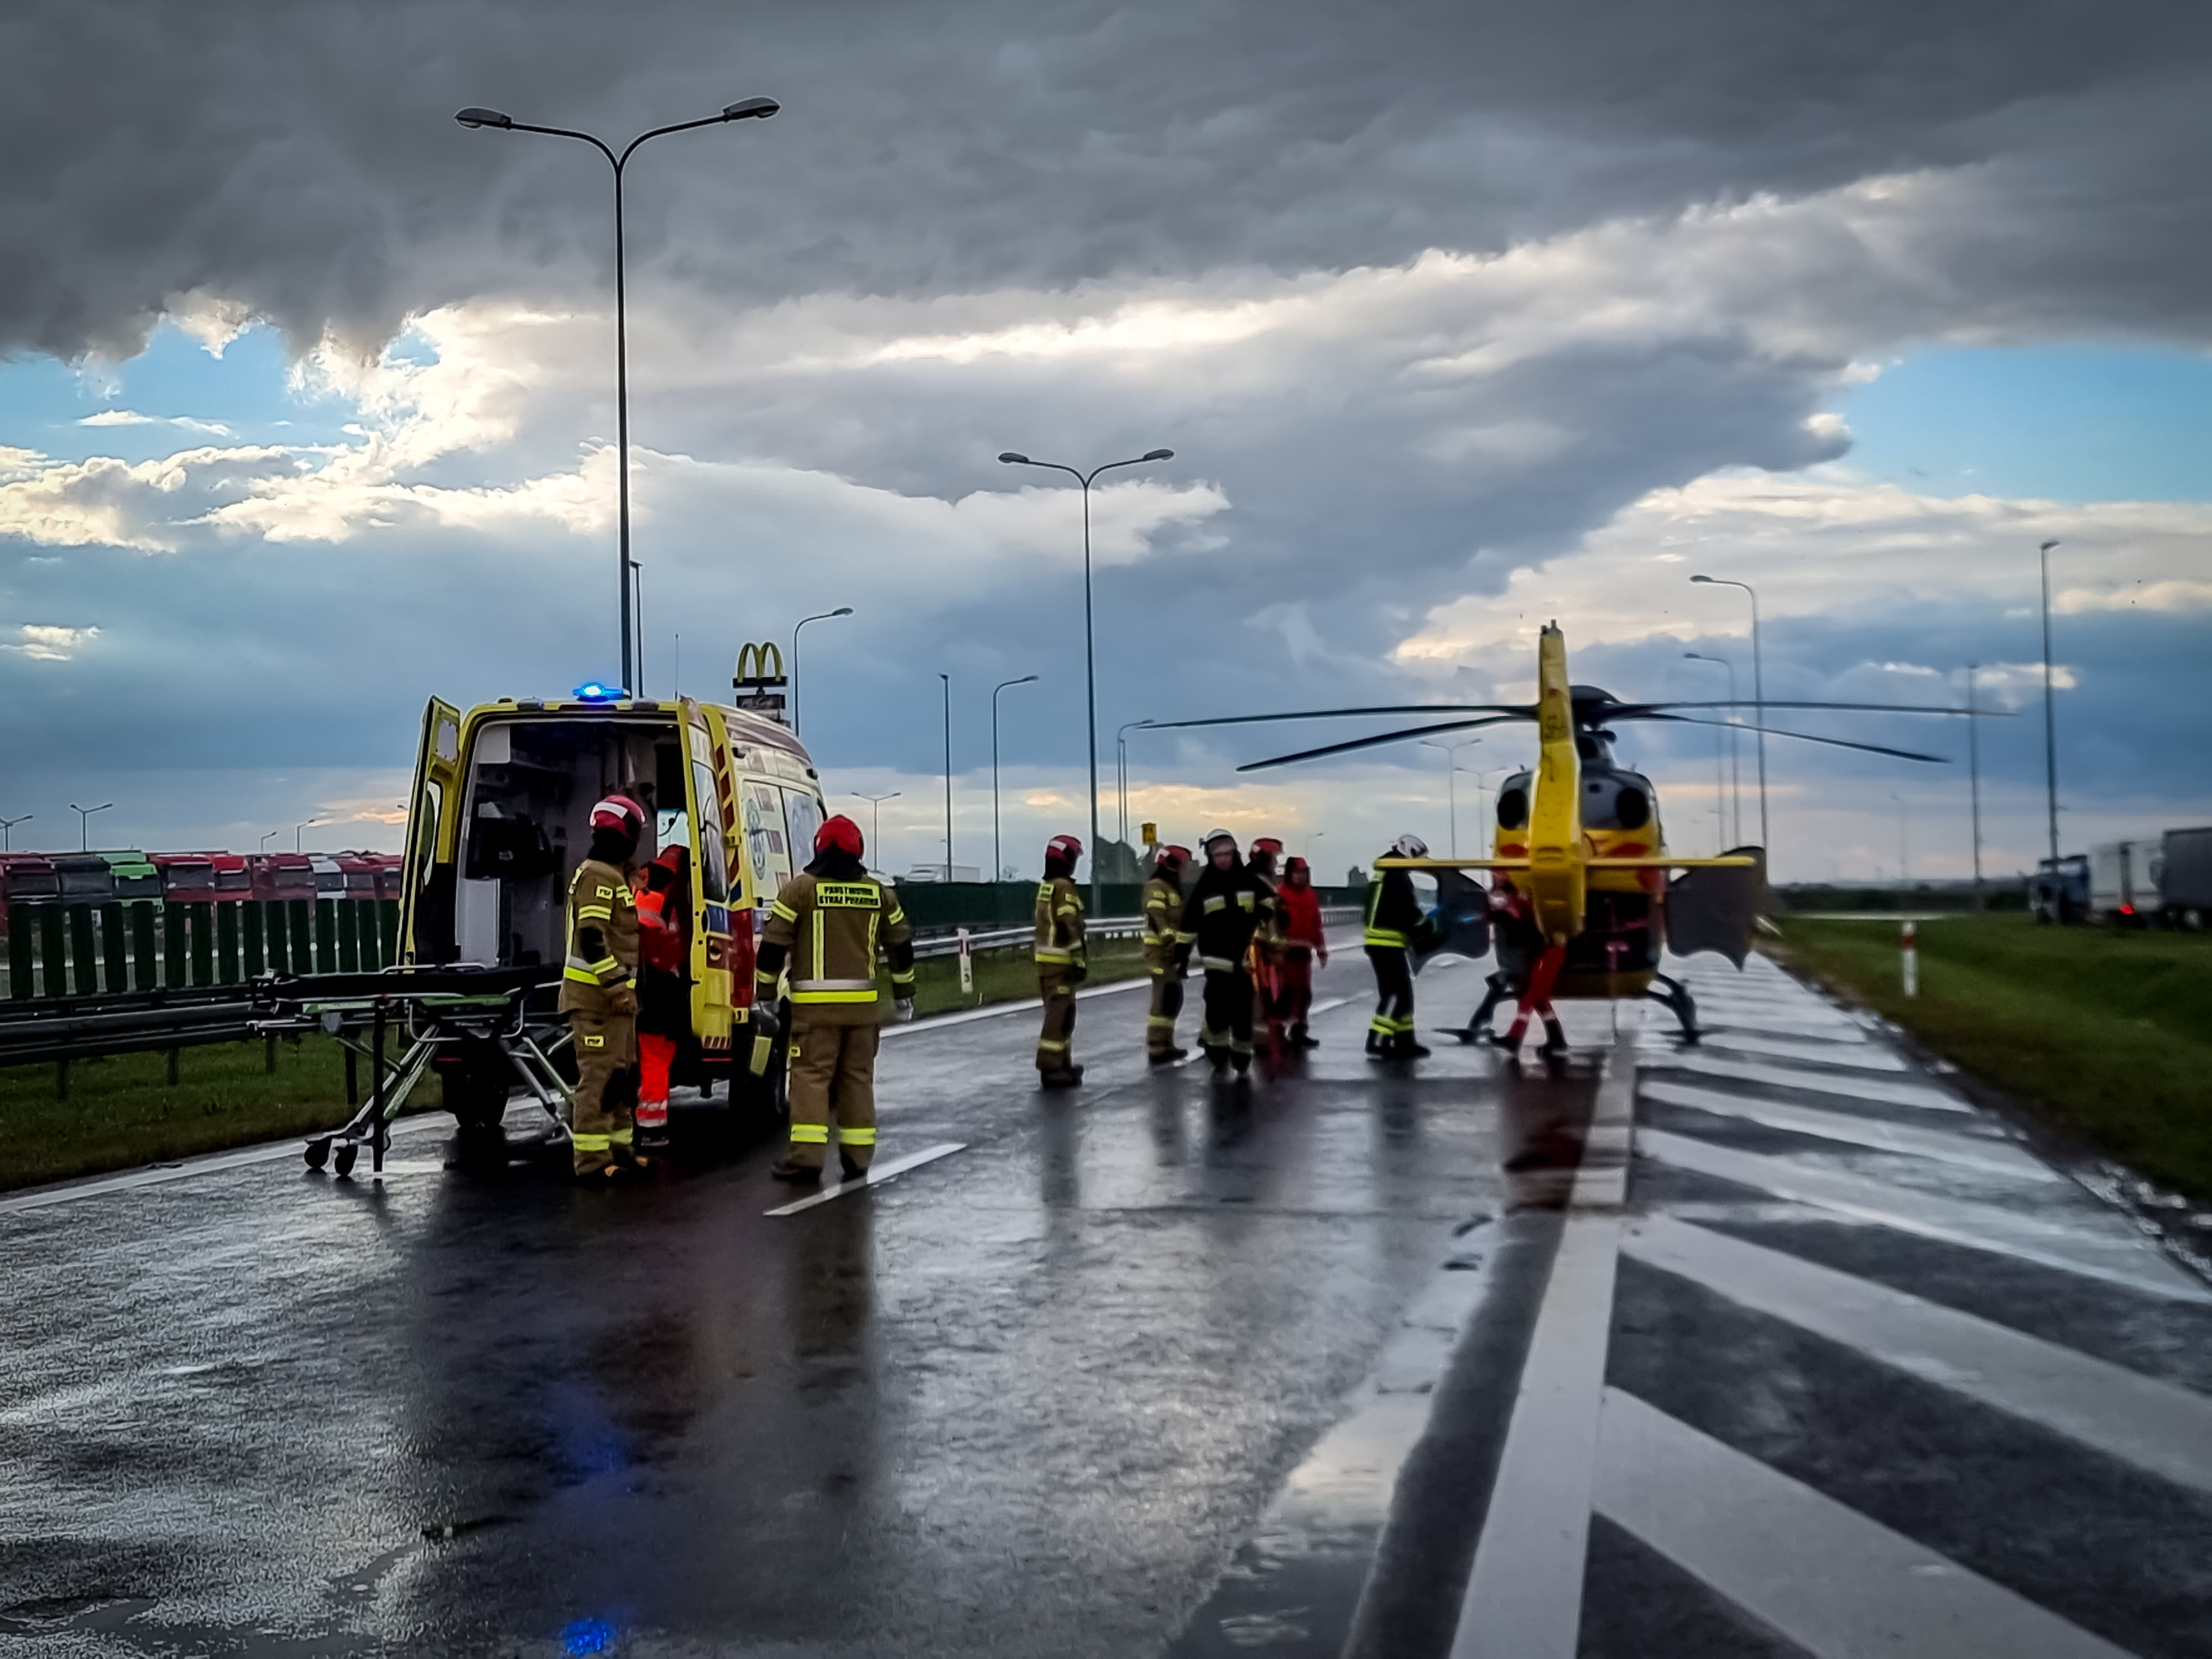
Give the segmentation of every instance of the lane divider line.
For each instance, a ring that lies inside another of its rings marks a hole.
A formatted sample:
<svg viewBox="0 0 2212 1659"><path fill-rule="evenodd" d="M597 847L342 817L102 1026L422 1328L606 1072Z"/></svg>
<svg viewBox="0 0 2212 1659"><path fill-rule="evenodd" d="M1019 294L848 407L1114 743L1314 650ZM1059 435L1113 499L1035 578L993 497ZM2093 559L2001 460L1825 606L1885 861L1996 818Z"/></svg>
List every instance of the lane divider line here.
<svg viewBox="0 0 2212 1659"><path fill-rule="evenodd" d="M1631 1226L1623 1247L1631 1256L1710 1289L1735 1304L1857 1351L1894 1369L2041 1426L2177 1484L2212 1493L2212 1398L1893 1288L1668 1217L1652 1217Z"/></svg>
<svg viewBox="0 0 2212 1659"><path fill-rule="evenodd" d="M1617 1389L1606 1391L1603 1407L1603 1443L1597 1486L1598 1512L1817 1659L2130 1659L2124 1651L1941 1554Z"/></svg>
<svg viewBox="0 0 2212 1659"><path fill-rule="evenodd" d="M1452 1644L1450 1659L1573 1659L1577 1653L1604 1389L1636 1089L1636 1036L1632 1029L1616 1037L1607 1058L1559 1246L1538 1314Z"/></svg>
<svg viewBox="0 0 2212 1659"><path fill-rule="evenodd" d="M805 1197L763 1212L772 1218L793 1215L827 1203L844 1194L880 1186L901 1174L966 1149L966 1143L940 1143L874 1165L862 1179L830 1184Z"/></svg>
<svg viewBox="0 0 2212 1659"><path fill-rule="evenodd" d="M1644 1101L1739 1119L1793 1133L1865 1147L1893 1154L1917 1157L2021 1180L2063 1183L2065 1178L2027 1153L2005 1142L1913 1127L1837 1111L1653 1080L1644 1084L1641 1095Z"/></svg>

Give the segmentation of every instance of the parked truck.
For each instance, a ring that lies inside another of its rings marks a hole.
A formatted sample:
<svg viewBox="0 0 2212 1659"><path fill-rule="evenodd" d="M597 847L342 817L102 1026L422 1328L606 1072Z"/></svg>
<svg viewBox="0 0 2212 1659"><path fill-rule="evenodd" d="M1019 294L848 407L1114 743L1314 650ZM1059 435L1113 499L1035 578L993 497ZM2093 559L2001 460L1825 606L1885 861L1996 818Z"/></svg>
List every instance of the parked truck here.
<svg viewBox="0 0 2212 1659"><path fill-rule="evenodd" d="M2099 925L2142 927L2163 918L2160 879L2164 860L2162 842L2139 838L2093 846L2087 854L2089 920Z"/></svg>
<svg viewBox="0 0 2212 1659"><path fill-rule="evenodd" d="M2167 830L2163 836L2160 896L2163 914L2171 925L2197 929L2205 926L2207 916L2212 916L2212 825Z"/></svg>
<svg viewBox="0 0 2212 1659"><path fill-rule="evenodd" d="M2077 854L2039 860L2029 886L2030 910L2037 925L2070 925L2085 921L2088 913L2090 887L2087 857Z"/></svg>

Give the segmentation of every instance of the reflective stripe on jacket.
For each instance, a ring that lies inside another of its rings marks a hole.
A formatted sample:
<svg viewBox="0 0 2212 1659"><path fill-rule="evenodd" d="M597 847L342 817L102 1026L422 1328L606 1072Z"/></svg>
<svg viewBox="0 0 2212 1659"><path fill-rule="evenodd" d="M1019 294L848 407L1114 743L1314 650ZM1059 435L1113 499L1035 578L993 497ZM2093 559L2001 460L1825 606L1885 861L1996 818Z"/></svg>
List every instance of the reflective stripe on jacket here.
<svg viewBox="0 0 2212 1659"><path fill-rule="evenodd" d="M1041 965L1064 965L1085 960L1084 906L1079 891L1070 878L1053 878L1040 883L1036 901L1034 958Z"/></svg>
<svg viewBox="0 0 2212 1659"><path fill-rule="evenodd" d="M1385 870L1370 887L1364 938L1365 946L1389 949L1407 949L1425 920L1409 873L1402 870Z"/></svg>
<svg viewBox="0 0 2212 1659"><path fill-rule="evenodd" d="M567 906L567 950L559 1006L562 1012L603 1012L609 1010L613 994L632 988L639 956L639 927L632 890L623 872L606 863L587 859L578 865L570 881Z"/></svg>
<svg viewBox="0 0 2212 1659"><path fill-rule="evenodd" d="M871 877L834 878L802 872L784 883L770 908L762 941L780 966L787 961L793 1005L872 1005L878 1001L877 960L878 949L895 951L903 963L894 963L893 991L902 998L913 995L914 975L910 957L895 949L911 941L911 931L894 888ZM763 969L756 994L763 1000L774 1000L775 973Z"/></svg>

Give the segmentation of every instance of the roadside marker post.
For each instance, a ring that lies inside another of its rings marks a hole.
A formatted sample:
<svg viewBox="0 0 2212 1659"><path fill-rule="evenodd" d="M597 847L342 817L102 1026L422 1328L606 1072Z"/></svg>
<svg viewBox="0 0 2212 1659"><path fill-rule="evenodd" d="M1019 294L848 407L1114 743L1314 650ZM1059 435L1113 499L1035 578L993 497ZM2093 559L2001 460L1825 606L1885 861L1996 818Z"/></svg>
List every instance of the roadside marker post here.
<svg viewBox="0 0 2212 1659"><path fill-rule="evenodd" d="M1903 994L1908 998L1917 997L1918 981L1916 922L1907 920L1901 924L1900 943L1901 948L1901 980Z"/></svg>
<svg viewBox="0 0 2212 1659"><path fill-rule="evenodd" d="M974 992L969 930L965 927L958 929L958 969L960 990L963 997Z"/></svg>

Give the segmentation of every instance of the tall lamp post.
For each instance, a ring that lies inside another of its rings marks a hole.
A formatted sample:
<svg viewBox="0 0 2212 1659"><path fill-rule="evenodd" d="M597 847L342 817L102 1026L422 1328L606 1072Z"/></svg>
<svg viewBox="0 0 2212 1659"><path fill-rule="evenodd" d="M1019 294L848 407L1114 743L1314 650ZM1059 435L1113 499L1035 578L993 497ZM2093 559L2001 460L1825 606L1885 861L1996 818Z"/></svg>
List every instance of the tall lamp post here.
<svg viewBox="0 0 2212 1659"><path fill-rule="evenodd" d="M950 744L950 682L948 674L940 672L938 676L943 684L944 709L945 805L945 882L949 884L953 879L953 844L952 778Z"/></svg>
<svg viewBox="0 0 2212 1659"><path fill-rule="evenodd" d="M78 812L81 818L81 851L88 849L88 823L89 817L100 811L111 809L114 803L111 802L87 808L70 802L70 809Z"/></svg>
<svg viewBox="0 0 2212 1659"><path fill-rule="evenodd" d="M1455 779L1459 769L1455 759L1456 750L1480 743L1480 738L1449 744L1424 739L1420 740L1421 745L1437 749L1446 754L1447 763L1449 839L1451 857L1457 858L1456 835Z"/></svg>
<svg viewBox="0 0 2212 1659"><path fill-rule="evenodd" d="M726 106L718 116L656 128L636 137L618 154L604 141L586 132L520 123L501 112L480 106L465 107L453 118L466 129L490 128L568 137L591 144L610 161L614 177L615 264L617 330L618 525L623 687L629 693L635 684L632 629L628 393L627 389L626 300L623 191L626 163L637 149L648 140L671 133L738 120L773 117L781 107L775 100L757 96Z"/></svg>
<svg viewBox="0 0 2212 1659"><path fill-rule="evenodd" d="M793 652L790 674L792 692L792 726L794 737L799 736L799 702L800 685L799 674L800 635L805 626L813 622L847 617L854 613L852 606L841 606L830 611L808 616L794 625Z"/></svg>
<svg viewBox="0 0 2212 1659"><path fill-rule="evenodd" d="M894 791L880 796L873 796L854 792L854 798L869 802L872 806L872 817L869 845L875 852L878 869L888 869L890 865L884 860L880 844L880 805L883 801L899 797L902 792Z"/></svg>
<svg viewBox="0 0 2212 1659"><path fill-rule="evenodd" d="M1733 823L1725 810L1721 816L1721 834L1733 844L1741 844L1741 834L1740 771L1736 734L1732 731L1724 734L1733 808ZM1731 705L1736 704L1736 683L1733 663L1728 659L1694 652L1685 652L1684 659L1722 665L1729 675L1729 700ZM1720 786L1717 775L1721 763L1723 733L1716 731L1717 791Z"/></svg>
<svg viewBox="0 0 2212 1659"><path fill-rule="evenodd" d="M259 836L258 852L265 855L267 842L282 830L273 829L270 831L264 832Z"/></svg>
<svg viewBox="0 0 2212 1659"><path fill-rule="evenodd" d="M1983 878L1981 821L1979 795L1978 748L1976 684L1978 664L1967 665L1966 680L1970 756L1970 807L1974 908L1978 912L1984 908L1984 901Z"/></svg>
<svg viewBox="0 0 2212 1659"><path fill-rule="evenodd" d="M1027 465L1065 472L1077 480L1081 487L1083 506L1086 696L1086 730L1088 753L1091 863L1089 900L1092 915L1097 915L1099 830L1097 775L1095 653L1091 560L1090 491L1093 481L1106 470L1172 459L1174 451L1159 447L1137 458L1103 464L1086 474L1065 465L1036 460L1018 452L1002 452L998 459L1002 464Z"/></svg>
<svg viewBox="0 0 2212 1659"><path fill-rule="evenodd" d="M2055 713L2048 553L2060 544L2057 539L2042 542L2039 550L2043 672L2045 712L2046 781L2049 855L2055 871L2059 854L2058 807L2056 786Z"/></svg>
<svg viewBox="0 0 2212 1659"><path fill-rule="evenodd" d="M1747 583L1729 579L1718 579L1703 574L1693 574L1689 580L1693 583L1737 586L1746 592L1750 600L1752 614L1752 638L1754 663L1754 702L1756 713L1758 779L1759 799L1761 849L1771 858L1765 744L1762 660L1759 609L1755 590Z"/></svg>
<svg viewBox="0 0 2212 1659"><path fill-rule="evenodd" d="M1322 830L1316 830L1307 835L1304 839L1302 853L1309 866L1309 872L1310 877L1311 846L1313 840L1325 838L1326 832Z"/></svg>
<svg viewBox="0 0 2212 1659"><path fill-rule="evenodd" d="M1129 817L1127 807L1127 775L1126 733L1131 729L1152 725L1149 719L1123 723L1116 732L1119 837L1125 846L1129 840Z"/></svg>
<svg viewBox="0 0 2212 1659"><path fill-rule="evenodd" d="M1040 677L1031 674L1000 683L994 689L992 696L992 754L994 856L994 861L990 878L995 888L1005 869L1000 835L1000 694L1007 688L1036 682ZM994 898L994 918L997 918L997 908Z"/></svg>
<svg viewBox="0 0 2212 1659"><path fill-rule="evenodd" d="M27 814L10 818L0 818L0 851L12 852L12 830L15 825L31 821L35 817L35 814Z"/></svg>
<svg viewBox="0 0 2212 1659"><path fill-rule="evenodd" d="M301 836L305 828L316 827L323 821L310 819L295 826L295 854L303 851Z"/></svg>

